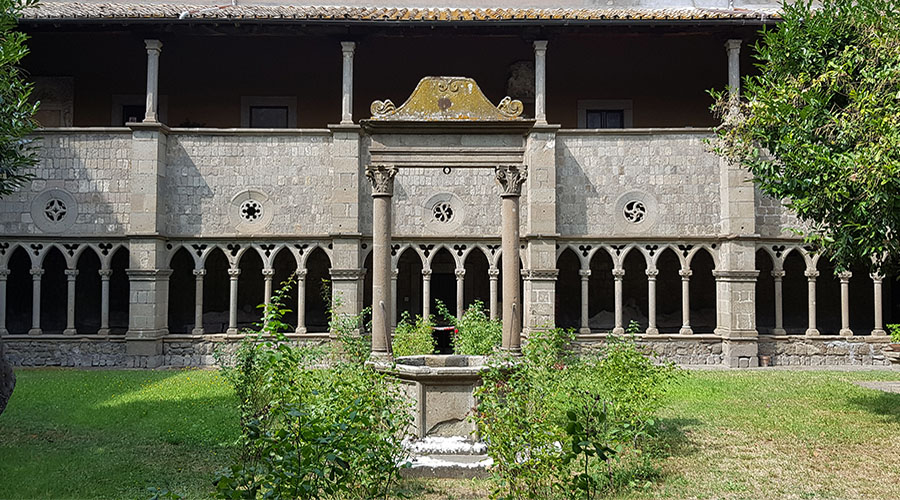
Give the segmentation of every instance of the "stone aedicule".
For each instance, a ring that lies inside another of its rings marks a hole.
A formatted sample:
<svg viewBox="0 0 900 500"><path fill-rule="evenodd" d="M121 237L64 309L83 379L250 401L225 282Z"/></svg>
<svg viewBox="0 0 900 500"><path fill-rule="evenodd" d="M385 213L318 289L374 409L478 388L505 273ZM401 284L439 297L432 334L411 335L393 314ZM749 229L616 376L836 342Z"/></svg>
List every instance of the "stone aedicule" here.
<svg viewBox="0 0 900 500"><path fill-rule="evenodd" d="M523 107L521 101L505 97L496 107L489 101L473 79L461 77L442 77L430 76L422 79L405 103L397 108L391 100L374 101L371 106L372 120L413 121L499 121L520 120Z"/></svg>

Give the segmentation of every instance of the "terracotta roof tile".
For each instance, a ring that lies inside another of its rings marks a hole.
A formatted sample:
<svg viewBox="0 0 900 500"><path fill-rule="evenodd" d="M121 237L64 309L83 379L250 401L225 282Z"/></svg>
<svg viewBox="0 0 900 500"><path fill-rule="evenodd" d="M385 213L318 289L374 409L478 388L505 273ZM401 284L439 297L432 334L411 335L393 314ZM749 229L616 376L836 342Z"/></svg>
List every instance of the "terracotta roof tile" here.
<svg viewBox="0 0 900 500"><path fill-rule="evenodd" d="M22 18L35 20L130 19L176 19L186 11L191 19L254 19L258 20L277 19L313 21L321 20L382 21L498 22L523 20L592 21L619 20L741 20L778 18L777 10L767 10L683 8L663 9L478 9L355 7L286 5L246 5L215 7L185 4L109 3L53 2L49 0L36 9L27 9Z"/></svg>

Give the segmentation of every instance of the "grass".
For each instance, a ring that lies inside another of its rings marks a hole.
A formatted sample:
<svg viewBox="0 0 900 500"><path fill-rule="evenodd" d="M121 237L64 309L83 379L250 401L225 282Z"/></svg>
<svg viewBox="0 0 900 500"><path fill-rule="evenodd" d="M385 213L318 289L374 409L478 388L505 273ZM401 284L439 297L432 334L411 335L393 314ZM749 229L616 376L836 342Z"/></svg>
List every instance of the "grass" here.
<svg viewBox="0 0 900 500"><path fill-rule="evenodd" d="M885 372L752 371L691 372L672 393L662 419L660 479L646 490L618 492L614 498L778 499L900 499L900 396L854 386L854 380L900 380L900 374ZM215 371L88 371L43 369L18 371L19 383L6 412L0 418L0 498L148 498L147 486L166 487L188 498L206 498L211 494L214 470L228 463L238 431L229 388ZM459 500L485 498L491 489L485 481L430 480L406 482L411 497L426 500Z"/></svg>

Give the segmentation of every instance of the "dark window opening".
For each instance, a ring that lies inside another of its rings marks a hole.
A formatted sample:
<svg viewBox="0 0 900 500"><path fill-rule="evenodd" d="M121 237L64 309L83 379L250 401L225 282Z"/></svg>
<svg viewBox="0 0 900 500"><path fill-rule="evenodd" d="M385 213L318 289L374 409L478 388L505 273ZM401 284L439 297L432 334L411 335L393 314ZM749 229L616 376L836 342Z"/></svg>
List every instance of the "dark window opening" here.
<svg viewBox="0 0 900 500"><path fill-rule="evenodd" d="M593 129L624 128L624 110L586 110L586 128Z"/></svg>
<svg viewBox="0 0 900 500"><path fill-rule="evenodd" d="M288 128L288 106L250 106L250 128Z"/></svg>
<svg viewBox="0 0 900 500"><path fill-rule="evenodd" d="M121 125L123 126L127 123L136 122L141 122L145 117L145 105L122 105L122 121Z"/></svg>

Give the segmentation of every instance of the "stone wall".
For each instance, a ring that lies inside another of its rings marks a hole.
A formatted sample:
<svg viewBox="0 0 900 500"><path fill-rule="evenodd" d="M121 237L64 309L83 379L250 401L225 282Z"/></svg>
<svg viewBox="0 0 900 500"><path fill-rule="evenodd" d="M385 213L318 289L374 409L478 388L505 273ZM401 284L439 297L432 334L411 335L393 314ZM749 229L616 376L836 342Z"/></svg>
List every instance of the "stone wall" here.
<svg viewBox="0 0 900 500"><path fill-rule="evenodd" d="M8 235L64 234L74 236L124 235L129 229L130 198L128 185L132 135L129 129L84 132L80 131L62 132L47 130L41 132L40 149L40 162L34 171L35 178L22 189L0 200L0 233ZM74 206L66 206L67 214L56 226L56 230L48 231L35 223L35 217L44 217L44 209L47 202L45 194L52 189L62 190L66 202L74 202Z"/></svg>
<svg viewBox="0 0 900 500"><path fill-rule="evenodd" d="M771 356L771 366L816 366L869 365L880 366L889 364L882 351L889 344L883 341L873 342L865 337L826 337L821 338L800 337L784 340L774 340L761 337L759 341L759 354Z"/></svg>
<svg viewBox="0 0 900 500"><path fill-rule="evenodd" d="M169 236L216 236L241 234L320 235L331 232L332 147L331 135L326 131L296 131L289 134L207 134L171 133L168 138L166 188L166 228ZM254 198L263 203L263 218L259 224L243 224L238 216L243 193L253 190Z"/></svg>
<svg viewBox="0 0 900 500"><path fill-rule="evenodd" d="M564 130L557 135L557 229L562 236L630 236L644 234L661 237L692 237L713 236L719 233L720 203L719 181L720 175L718 158L707 151L704 139L712 135L706 131L669 131L636 133L622 132L583 132ZM638 224L629 223L622 214L623 205L632 199L642 200L647 209L646 219Z"/></svg>
<svg viewBox="0 0 900 500"><path fill-rule="evenodd" d="M722 341L718 338L698 336L694 339L676 338L667 338L659 336L638 338L638 344L646 350L646 352L655 354L659 360L669 361L683 365L723 365ZM577 347L580 352L598 352L602 350L605 344L601 341L593 341L587 342L582 340L577 343Z"/></svg>

